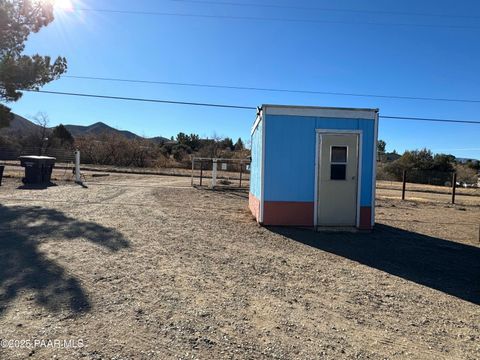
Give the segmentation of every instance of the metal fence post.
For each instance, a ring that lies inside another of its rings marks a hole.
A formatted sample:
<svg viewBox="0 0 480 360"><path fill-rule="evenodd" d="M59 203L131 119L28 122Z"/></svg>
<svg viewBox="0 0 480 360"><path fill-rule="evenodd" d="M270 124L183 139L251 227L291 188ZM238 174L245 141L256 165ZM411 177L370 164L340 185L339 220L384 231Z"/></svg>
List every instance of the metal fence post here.
<svg viewBox="0 0 480 360"><path fill-rule="evenodd" d="M406 184L406 177L407 173L405 169L403 172L402 181L403 181L402 190L402 200L405 200Z"/></svg>
<svg viewBox="0 0 480 360"><path fill-rule="evenodd" d="M204 159L200 160L201 165L200 168L200 186L202 186L203 178L203 160Z"/></svg>
<svg viewBox="0 0 480 360"><path fill-rule="evenodd" d="M457 177L457 173L455 171L452 176L452 204L455 204L456 186Z"/></svg>

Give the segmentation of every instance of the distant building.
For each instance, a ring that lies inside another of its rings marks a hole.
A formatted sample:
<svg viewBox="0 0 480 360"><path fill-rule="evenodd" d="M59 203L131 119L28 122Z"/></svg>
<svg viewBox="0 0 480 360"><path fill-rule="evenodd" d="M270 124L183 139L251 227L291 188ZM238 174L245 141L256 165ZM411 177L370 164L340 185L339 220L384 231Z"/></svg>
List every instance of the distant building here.
<svg viewBox="0 0 480 360"><path fill-rule="evenodd" d="M466 164L470 162L474 162L474 163L478 161L480 161L480 160L468 158L458 158L458 156L455 160L459 163L464 164Z"/></svg>

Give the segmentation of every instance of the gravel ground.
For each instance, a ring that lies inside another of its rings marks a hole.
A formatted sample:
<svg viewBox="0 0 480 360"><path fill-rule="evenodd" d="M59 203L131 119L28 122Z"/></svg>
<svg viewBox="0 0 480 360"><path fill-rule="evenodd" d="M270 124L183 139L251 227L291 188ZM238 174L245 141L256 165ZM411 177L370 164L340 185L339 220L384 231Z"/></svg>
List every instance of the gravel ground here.
<svg viewBox="0 0 480 360"><path fill-rule="evenodd" d="M70 348L44 343L34 348L0 347L0 358L5 359L133 359L270 359L478 359L480 352L480 251L478 236L480 206L469 204L455 206L429 200L401 202L380 191L377 203L378 225L373 233L316 233L309 230L259 227L247 211L248 196L245 192L200 190L189 187L190 178L117 174L89 181L86 189L68 182L43 189L19 189L19 179L7 178L0 191L0 339L5 340L83 340Z"/></svg>

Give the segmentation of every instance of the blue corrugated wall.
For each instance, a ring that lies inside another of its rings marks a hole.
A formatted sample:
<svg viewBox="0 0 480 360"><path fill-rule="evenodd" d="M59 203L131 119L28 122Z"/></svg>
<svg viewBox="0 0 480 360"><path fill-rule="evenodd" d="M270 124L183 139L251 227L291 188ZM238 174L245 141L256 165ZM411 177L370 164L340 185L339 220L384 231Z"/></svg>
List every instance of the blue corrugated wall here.
<svg viewBox="0 0 480 360"><path fill-rule="evenodd" d="M261 188L261 174L262 158L263 150L262 146L263 130L263 121L260 121L257 127L252 136L251 142L252 152L251 150L252 157L250 179L250 191L256 198L260 200Z"/></svg>
<svg viewBox="0 0 480 360"><path fill-rule="evenodd" d="M316 129L359 130L363 130L362 156L363 154L362 173L361 206L371 206L372 192L372 172L375 131L373 120L357 119L341 119L278 115L266 115L264 132L265 130L265 201L285 201L314 202L316 134Z"/></svg>

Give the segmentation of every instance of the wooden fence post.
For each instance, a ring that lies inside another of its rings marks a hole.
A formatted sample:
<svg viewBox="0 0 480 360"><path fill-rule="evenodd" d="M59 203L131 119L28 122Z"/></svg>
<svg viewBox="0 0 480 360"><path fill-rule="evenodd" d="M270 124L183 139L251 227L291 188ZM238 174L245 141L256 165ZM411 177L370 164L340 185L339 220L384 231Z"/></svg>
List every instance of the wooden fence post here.
<svg viewBox="0 0 480 360"><path fill-rule="evenodd" d="M201 163L200 168L200 186L202 186L203 176L203 160L204 159L200 160L200 165Z"/></svg>
<svg viewBox="0 0 480 360"><path fill-rule="evenodd" d="M402 179L403 183L402 188L402 200L405 200L406 184L406 177L407 173L406 170L403 170L403 174Z"/></svg>
<svg viewBox="0 0 480 360"><path fill-rule="evenodd" d="M455 171L452 176L452 204L455 204L456 186L457 177L457 173Z"/></svg>

